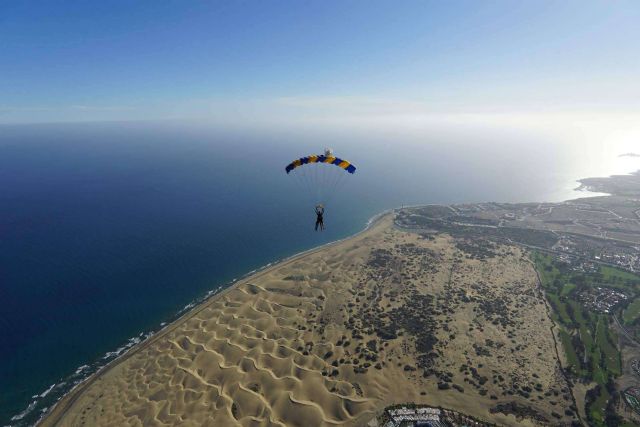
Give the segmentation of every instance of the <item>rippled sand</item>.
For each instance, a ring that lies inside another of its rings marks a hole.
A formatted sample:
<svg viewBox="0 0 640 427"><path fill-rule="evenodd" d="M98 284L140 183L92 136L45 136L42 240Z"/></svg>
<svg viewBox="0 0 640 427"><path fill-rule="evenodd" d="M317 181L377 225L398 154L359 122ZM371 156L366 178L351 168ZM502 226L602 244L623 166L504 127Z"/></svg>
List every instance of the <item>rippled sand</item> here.
<svg viewBox="0 0 640 427"><path fill-rule="evenodd" d="M484 395L467 384L458 368L461 363L473 363L483 374L491 372L517 373L523 379L543 383L545 390L562 387L550 330L550 322L544 314L544 305L534 296L535 280L533 270L517 249L505 248L505 259L463 261L447 235L431 241L394 229L389 215L366 232L348 240L274 266L247 279L207 301L145 343L137 347L65 398L42 424L72 426L174 425L189 426L268 426L364 425L388 404L412 401L444 406L495 422L515 425L536 423L488 411L497 402L489 397L500 392L490 382ZM370 295L371 289L402 291L408 282L416 295L463 289L482 278L489 288L476 292L530 293L531 303L514 309L516 339L494 325L472 330L475 312L458 300L459 314L444 313L431 318L437 343L430 377L417 368L416 336L402 332L395 339L381 340L365 319L372 313L387 318L394 308L401 310L413 297ZM385 275L371 266L372 250L395 247L400 242L422 245L437 254L438 264L425 268L403 266L402 275L390 264ZM485 344L487 339L510 344L490 356L475 353L473 343ZM454 383L462 384L466 390L438 390L436 376L451 370ZM548 400L537 399L532 405L541 413L549 415ZM499 394L499 401L527 400ZM520 346L515 355L510 349L512 340ZM536 366L526 364L527 356L536 361ZM369 312L361 308L374 303ZM516 280L517 288L506 286Z"/></svg>

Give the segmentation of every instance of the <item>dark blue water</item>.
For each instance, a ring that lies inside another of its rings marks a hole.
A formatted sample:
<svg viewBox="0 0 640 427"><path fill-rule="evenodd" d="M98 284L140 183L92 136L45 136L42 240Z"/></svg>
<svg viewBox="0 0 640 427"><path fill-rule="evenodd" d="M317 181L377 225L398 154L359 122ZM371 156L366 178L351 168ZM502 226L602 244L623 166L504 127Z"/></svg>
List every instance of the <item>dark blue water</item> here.
<svg viewBox="0 0 640 427"><path fill-rule="evenodd" d="M30 424L70 385L68 378L79 366L95 362L142 332L157 329L161 322L172 319L181 308L208 291L266 263L359 231L371 216L384 209L405 204L497 200L548 200L574 180L562 173L571 153L524 147L470 145L456 132L413 138L362 133L287 131L223 131L185 124L111 124L0 126L0 384L0 424ZM283 168L293 158L321 151L326 146L332 146L339 155L356 163L358 171L327 204L326 232L314 233L313 202ZM43 398L33 399L61 381L68 381Z"/></svg>

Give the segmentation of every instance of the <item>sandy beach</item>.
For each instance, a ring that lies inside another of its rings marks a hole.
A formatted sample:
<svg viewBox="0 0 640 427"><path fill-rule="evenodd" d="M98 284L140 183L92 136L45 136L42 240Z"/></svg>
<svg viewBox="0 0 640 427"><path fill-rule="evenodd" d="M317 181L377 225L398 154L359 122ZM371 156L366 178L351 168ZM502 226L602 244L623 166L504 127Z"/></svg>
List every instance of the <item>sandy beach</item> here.
<svg viewBox="0 0 640 427"><path fill-rule="evenodd" d="M200 305L75 388L41 421L42 426L123 425L311 426L330 425L365 425L390 403L416 402L447 407L500 425L542 425L570 421L562 414L571 403L559 367L549 321L534 270L521 249L503 244L491 248L490 255L477 256L470 243L442 234L427 237L395 229L392 214L385 214L367 230L351 238L291 258L244 279Z"/></svg>

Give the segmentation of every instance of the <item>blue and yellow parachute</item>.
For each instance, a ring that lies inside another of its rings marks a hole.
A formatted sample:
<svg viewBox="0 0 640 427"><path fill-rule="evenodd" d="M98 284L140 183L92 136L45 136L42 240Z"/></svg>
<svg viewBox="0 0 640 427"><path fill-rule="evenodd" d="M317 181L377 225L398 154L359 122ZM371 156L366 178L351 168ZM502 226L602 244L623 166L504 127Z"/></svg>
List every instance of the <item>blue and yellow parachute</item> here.
<svg viewBox="0 0 640 427"><path fill-rule="evenodd" d="M349 181L349 176L355 173L356 167L349 161L336 157L333 153L331 149L325 149L324 154L316 155L311 155L299 158L288 164L285 169L286 173L295 177L297 181L302 188L305 195L312 199L316 203L325 204L340 190L345 181Z"/></svg>
<svg viewBox="0 0 640 427"><path fill-rule="evenodd" d="M312 155L303 157L295 160L286 166L285 170L287 174L296 168L307 164L322 163L333 165L335 165L343 169L352 174L356 172L356 167L348 161L333 156L331 154L327 155Z"/></svg>

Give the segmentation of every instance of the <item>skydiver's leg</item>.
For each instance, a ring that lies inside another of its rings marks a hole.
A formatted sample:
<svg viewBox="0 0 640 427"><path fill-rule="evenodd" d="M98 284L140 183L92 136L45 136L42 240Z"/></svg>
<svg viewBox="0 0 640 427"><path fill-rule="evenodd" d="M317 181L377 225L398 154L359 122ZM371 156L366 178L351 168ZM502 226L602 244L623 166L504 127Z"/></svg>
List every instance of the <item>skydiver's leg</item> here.
<svg viewBox="0 0 640 427"><path fill-rule="evenodd" d="M319 230L318 229L318 225L319 227L320 222L317 220L315 224L315 231Z"/></svg>

